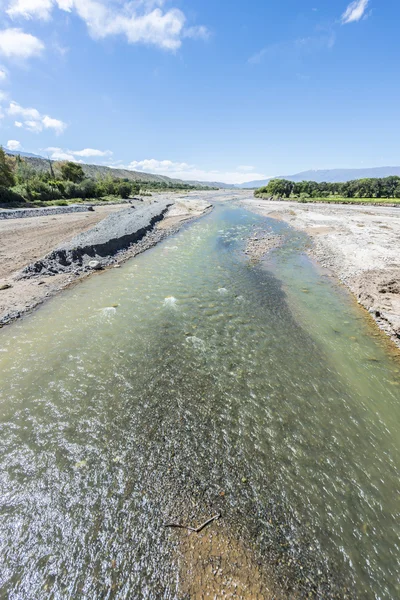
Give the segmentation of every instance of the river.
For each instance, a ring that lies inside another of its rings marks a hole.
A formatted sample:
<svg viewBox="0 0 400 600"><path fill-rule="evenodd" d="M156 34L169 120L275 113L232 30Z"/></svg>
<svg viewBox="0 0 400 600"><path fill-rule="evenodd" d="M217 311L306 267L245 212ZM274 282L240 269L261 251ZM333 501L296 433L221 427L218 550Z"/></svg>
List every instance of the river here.
<svg viewBox="0 0 400 600"><path fill-rule="evenodd" d="M309 240L283 223L260 217L239 207L220 204L213 212L126 264L93 277L53 299L28 318L0 332L0 500L0 597L12 599L185 598L222 597L265 598L355 598L387 600L399 598L399 475L400 375L398 358L388 350L370 320L344 289L309 260L304 251ZM243 253L244 243L256 226L284 236L285 243L263 263L252 264ZM170 523L198 525L219 512L222 516L198 534L163 526Z"/></svg>

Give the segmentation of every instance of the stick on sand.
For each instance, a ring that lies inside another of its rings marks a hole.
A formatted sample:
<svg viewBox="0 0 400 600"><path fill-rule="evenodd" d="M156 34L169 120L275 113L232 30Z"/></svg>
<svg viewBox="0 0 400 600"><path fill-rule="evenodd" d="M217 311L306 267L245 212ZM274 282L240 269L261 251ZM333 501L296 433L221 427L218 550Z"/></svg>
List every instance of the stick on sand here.
<svg viewBox="0 0 400 600"><path fill-rule="evenodd" d="M197 528L193 528L193 527L175 523L165 524L164 527L182 528L197 533L201 532L205 527L215 520L221 518L221 513L218 513L218 514L212 517L203 523L198 527Z"/></svg>

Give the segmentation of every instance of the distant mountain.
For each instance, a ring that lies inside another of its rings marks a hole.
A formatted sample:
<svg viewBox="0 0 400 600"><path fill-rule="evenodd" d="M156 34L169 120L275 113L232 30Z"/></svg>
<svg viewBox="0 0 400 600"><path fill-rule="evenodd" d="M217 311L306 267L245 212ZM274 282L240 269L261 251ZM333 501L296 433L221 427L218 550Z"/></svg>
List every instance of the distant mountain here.
<svg viewBox="0 0 400 600"><path fill-rule="evenodd" d="M20 155L21 157L28 158L38 158L42 159L45 157L42 157L42 156L30 153L21 151L14 151L7 149L5 149L5 152L10 155Z"/></svg>
<svg viewBox="0 0 400 600"><path fill-rule="evenodd" d="M218 182L205 182L185 181L178 179L173 179L166 176L133 171L125 169L113 168L101 165L85 164L81 165L86 176L94 179L98 177L112 176L114 178L128 179L128 180L148 183L157 182L164 182L170 184L185 184L194 185L200 187L208 187L229 188L233 186ZM35 171L41 172L49 170L49 160L37 155L28 153L11 151L6 149L5 152L10 155L15 155L20 154Z"/></svg>
<svg viewBox="0 0 400 600"><path fill-rule="evenodd" d="M293 175L287 176L282 176L271 178L265 180L253 181L235 186L242 189L253 188L258 188L267 185L271 179L284 179L295 182L308 181L314 181L318 183L325 182L333 183L338 182L344 182L358 179L369 178L382 178L396 175L400 177L400 167L377 167L373 168L351 169L310 170Z"/></svg>

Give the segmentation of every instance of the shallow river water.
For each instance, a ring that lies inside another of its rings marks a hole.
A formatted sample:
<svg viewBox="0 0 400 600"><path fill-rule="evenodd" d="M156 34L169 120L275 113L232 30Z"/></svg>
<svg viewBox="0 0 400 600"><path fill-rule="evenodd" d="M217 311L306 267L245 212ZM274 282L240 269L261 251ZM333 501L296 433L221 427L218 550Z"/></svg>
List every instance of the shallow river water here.
<svg viewBox="0 0 400 600"><path fill-rule="evenodd" d="M218 205L212 213L120 268L95 276L48 303L29 318L0 333L0 598L18 599L188 598L332 598L399 599L399 474L400 376L398 359L390 353L369 320L346 291L305 257L306 238L282 223L260 217L240 208ZM244 240L258 226L283 235L286 243L262 264L251 264L243 252ZM222 516L198 534L163 526L172 522L196 526L219 512Z"/></svg>

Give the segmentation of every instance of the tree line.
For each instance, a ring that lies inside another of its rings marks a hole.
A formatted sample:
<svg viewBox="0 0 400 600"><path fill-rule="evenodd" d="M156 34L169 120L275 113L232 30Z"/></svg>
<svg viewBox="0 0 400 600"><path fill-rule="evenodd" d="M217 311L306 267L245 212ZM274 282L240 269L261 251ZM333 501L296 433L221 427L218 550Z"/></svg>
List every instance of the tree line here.
<svg viewBox="0 0 400 600"><path fill-rule="evenodd" d="M81 165L73 162L53 162L49 159L49 167L47 171L38 172L26 161L19 155L13 156L7 155L0 146L0 203L13 203L45 201L65 201L69 199L97 199L106 198L111 196L126 199L139 193L141 190L145 192L149 190L159 191L171 189L188 190L197 188L193 185L185 184L171 184L167 181L137 182L133 182L128 179L115 178L109 175L95 179L86 176Z"/></svg>
<svg viewBox="0 0 400 600"><path fill-rule="evenodd" d="M320 183L312 181L293 182L285 179L274 179L270 181L267 186L262 187L255 191L255 196L267 195L272 197L287 198L327 198L332 197L355 198L400 198L400 177L396 176L392 176L384 178L369 178L354 180L346 182L322 182Z"/></svg>

